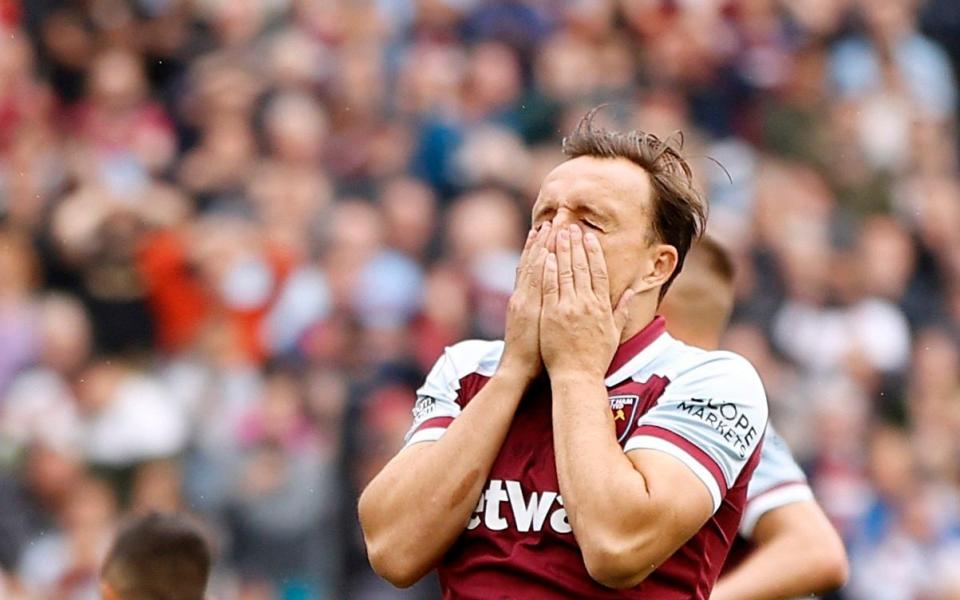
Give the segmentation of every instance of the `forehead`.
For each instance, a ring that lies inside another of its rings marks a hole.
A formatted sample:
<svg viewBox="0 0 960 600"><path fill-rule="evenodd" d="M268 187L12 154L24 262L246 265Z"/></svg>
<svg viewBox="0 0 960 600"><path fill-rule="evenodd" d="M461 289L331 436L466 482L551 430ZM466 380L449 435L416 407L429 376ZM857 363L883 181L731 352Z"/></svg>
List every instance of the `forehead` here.
<svg viewBox="0 0 960 600"><path fill-rule="evenodd" d="M600 158L583 156L568 160L554 168L545 178L541 187L538 203L546 201L560 201L571 199L586 203L613 204L636 209L647 206L651 188L648 174L642 167L624 158Z"/></svg>

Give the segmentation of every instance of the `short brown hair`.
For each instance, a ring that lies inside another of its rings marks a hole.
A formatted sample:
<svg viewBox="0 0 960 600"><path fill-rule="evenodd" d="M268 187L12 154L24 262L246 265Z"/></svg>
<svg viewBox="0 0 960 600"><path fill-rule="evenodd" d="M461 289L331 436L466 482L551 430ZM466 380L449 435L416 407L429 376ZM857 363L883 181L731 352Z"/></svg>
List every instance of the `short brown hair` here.
<svg viewBox="0 0 960 600"><path fill-rule="evenodd" d="M660 313L666 317L668 331L676 338L686 343L708 349L716 348L733 312L735 299L734 268L730 255L723 247L708 235L704 235L700 240L693 244L686 258L685 269L676 280L660 306Z"/></svg>
<svg viewBox="0 0 960 600"><path fill-rule="evenodd" d="M653 191L652 200L653 204L652 227L657 240L675 247L678 254L678 261L675 269L660 290L659 297L663 298L670 285L682 269L687 254L694 240L700 237L705 228L707 215L707 205L705 199L694 186L691 167L681 153L683 138L680 132L663 140L654 134L636 130L625 132L610 131L594 125L594 119L601 106L591 110L582 118L574 132L562 140L562 151L570 158L585 156L601 158L625 158L640 166L648 173Z"/></svg>
<svg viewBox="0 0 960 600"><path fill-rule="evenodd" d="M152 513L127 523L119 533L104 563L101 575L122 600L204 600L211 563L210 549L202 533L191 521L181 516L172 514Z"/></svg>
<svg viewBox="0 0 960 600"><path fill-rule="evenodd" d="M706 270L718 279L723 285L732 286L734 282L735 268L730 253L712 236L705 234L692 246L687 259L699 261Z"/></svg>

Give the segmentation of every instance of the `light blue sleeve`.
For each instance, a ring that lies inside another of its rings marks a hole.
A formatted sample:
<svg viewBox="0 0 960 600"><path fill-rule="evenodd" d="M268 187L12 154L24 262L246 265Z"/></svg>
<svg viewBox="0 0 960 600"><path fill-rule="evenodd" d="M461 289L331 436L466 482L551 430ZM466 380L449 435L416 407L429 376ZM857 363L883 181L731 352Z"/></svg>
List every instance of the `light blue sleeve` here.
<svg viewBox="0 0 960 600"><path fill-rule="evenodd" d="M813 494L807 482L806 476L795 460L788 446L772 426L768 424L765 435L759 462L748 485L747 502L741 522L740 534L749 539L756 524L764 514L781 507L797 502L813 499Z"/></svg>

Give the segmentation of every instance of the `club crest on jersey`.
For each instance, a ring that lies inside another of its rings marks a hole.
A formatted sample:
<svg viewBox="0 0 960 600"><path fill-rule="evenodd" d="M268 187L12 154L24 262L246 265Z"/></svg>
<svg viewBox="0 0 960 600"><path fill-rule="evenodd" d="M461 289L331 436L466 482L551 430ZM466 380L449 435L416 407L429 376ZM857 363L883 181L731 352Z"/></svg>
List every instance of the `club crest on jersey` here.
<svg viewBox="0 0 960 600"><path fill-rule="evenodd" d="M636 413L640 403L638 395L614 395L609 397L610 405L613 415L619 442L623 442L629 433L633 425L636 418Z"/></svg>

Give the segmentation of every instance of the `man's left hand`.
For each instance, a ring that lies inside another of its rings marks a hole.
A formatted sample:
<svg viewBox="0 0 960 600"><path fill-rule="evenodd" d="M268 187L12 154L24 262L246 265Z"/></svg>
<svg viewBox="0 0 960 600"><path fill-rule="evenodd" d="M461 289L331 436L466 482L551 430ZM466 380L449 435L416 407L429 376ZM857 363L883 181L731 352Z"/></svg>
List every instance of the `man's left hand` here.
<svg viewBox="0 0 960 600"><path fill-rule="evenodd" d="M579 375L603 378L618 346L627 318L627 305L634 292L629 289L624 292L615 309L611 304L608 275L602 248L597 237L591 231L584 234L579 226L557 227L556 252L548 255L543 278L543 305L541 314L540 333L541 352L545 367L553 378L562 373L574 372Z"/></svg>

